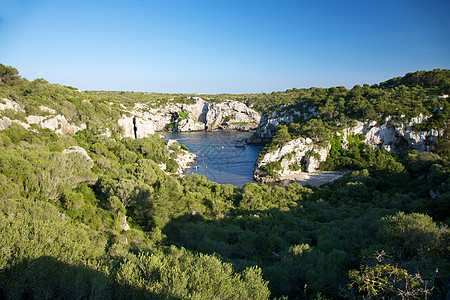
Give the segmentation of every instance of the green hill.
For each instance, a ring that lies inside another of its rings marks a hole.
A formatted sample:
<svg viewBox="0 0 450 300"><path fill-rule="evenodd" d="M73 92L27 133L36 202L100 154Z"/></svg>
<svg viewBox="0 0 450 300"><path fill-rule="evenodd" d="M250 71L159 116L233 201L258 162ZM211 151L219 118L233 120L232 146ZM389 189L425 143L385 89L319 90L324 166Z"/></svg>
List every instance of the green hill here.
<svg viewBox="0 0 450 300"><path fill-rule="evenodd" d="M443 136L433 153L413 151L400 156L381 151L370 152L356 142L355 147L339 154L335 161L350 159L352 169L343 178L319 188L305 187L293 182L285 188L250 183L241 188L213 183L198 175L178 177L162 171L158 164L165 163L171 169L176 169L175 152L169 152L165 142L156 135L141 139L119 138L117 120L126 108L131 108L137 103L163 104L167 101L190 102L190 95L174 95L122 92L84 92L38 79L31 82L21 77L14 68L0 65L0 97L13 101L23 110L9 108L0 111L0 119L12 121L0 134L0 298L5 299L156 299L264 299L284 296L290 298L430 297L443 298L449 291L449 237L450 185L447 136ZM448 98L435 98L448 93L448 70L415 73L370 87L290 90L268 94L224 95L204 95L213 101L238 100L267 113L314 106L318 113L312 120L320 121L327 130L335 129L336 122L364 119L367 113L414 116L419 112L433 115L432 119L446 132L447 120L437 116L448 116ZM75 134L59 134L35 125L24 128L23 124L28 116L44 116L62 114L69 123L79 127ZM285 126L290 138L317 128L301 128L313 121L297 120ZM273 143L287 141L274 138Z"/></svg>

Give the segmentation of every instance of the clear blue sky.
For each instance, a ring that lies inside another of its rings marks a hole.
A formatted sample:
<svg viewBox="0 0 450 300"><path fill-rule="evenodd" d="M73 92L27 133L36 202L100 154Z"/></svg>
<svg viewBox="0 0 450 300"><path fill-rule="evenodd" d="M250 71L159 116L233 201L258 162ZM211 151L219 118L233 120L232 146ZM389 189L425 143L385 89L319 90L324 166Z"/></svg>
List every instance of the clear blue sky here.
<svg viewBox="0 0 450 300"><path fill-rule="evenodd" d="M298 88L342 86L351 87L356 84L373 84L413 71L450 68L450 0L386 0L380 1L358 0L311 1L215 0L174 1L170 0L107 0L0 0L0 63L16 67L22 76L30 80L42 77L51 82L74 86L84 90L119 90L157 92L239 93L250 92L267 92Z"/></svg>

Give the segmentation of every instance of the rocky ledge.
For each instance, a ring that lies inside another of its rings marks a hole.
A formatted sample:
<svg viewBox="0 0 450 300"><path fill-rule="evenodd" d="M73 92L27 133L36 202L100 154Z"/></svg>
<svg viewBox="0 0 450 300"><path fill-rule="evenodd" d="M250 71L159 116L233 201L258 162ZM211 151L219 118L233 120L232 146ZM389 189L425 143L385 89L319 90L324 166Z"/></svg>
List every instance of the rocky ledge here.
<svg viewBox="0 0 450 300"><path fill-rule="evenodd" d="M43 116L29 115L22 120L15 120L8 117L4 116L0 119L0 130L3 130L7 128L11 127L12 123L15 123L29 130L33 130L31 125L35 124L40 127L45 129L49 129L63 135L68 134L74 134L80 130L86 129L86 124L82 124L78 126L74 124L69 123L64 115L56 114L55 110L48 108L44 106L40 106L40 109L47 114L51 115ZM24 113L25 111L21 108L19 104L11 100L5 98L1 100L5 103L0 103L0 111L8 109L18 112Z"/></svg>

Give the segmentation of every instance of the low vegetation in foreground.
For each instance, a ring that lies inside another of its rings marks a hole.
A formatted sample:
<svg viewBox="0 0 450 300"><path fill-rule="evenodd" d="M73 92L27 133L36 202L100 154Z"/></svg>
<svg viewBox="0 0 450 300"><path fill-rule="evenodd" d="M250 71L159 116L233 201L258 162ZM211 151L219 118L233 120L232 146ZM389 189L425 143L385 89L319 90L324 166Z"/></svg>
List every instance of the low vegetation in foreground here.
<svg viewBox="0 0 450 300"><path fill-rule="evenodd" d="M87 128L72 135L57 135L52 131L35 126L27 130L15 123L0 133L0 298L9 299L148 299L163 298L186 299L351 298L445 298L449 291L449 241L450 182L448 159L448 136L443 136L433 152L410 152L400 157L382 150L369 150L357 143L346 151L340 149L329 165L352 168L343 178L319 188L306 187L293 183L284 188L250 183L241 188L217 184L197 175L177 177L162 171L158 164L164 163L175 170L174 153L168 152L165 142L155 135L144 139L121 138L114 130L118 112L108 102L119 103L122 93L84 92L38 80L31 82L18 76L17 69L0 65L0 96L20 103L26 112L2 111L2 116L19 119L36 112L41 104L63 113L72 122L86 122ZM83 147L87 153L64 151L75 146ZM111 136L101 134L106 126L111 129Z"/></svg>

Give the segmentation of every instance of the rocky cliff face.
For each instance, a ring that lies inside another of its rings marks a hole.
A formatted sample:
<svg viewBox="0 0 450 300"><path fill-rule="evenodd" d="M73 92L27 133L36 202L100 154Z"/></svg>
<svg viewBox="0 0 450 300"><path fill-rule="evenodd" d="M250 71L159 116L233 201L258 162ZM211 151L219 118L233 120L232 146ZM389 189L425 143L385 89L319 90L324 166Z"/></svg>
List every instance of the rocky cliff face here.
<svg viewBox="0 0 450 300"><path fill-rule="evenodd" d="M364 123L358 121L355 126L345 129L341 147L346 148L348 144L347 138L351 135L356 135L363 134L365 144L374 149L384 149L390 152L401 153L405 153L413 149L420 151L429 151L436 143L440 134L437 130L423 131L414 131L412 126L417 123L421 123L427 118L421 114L411 120L407 124L400 122L393 123L390 117L386 118L381 125L375 121L369 121ZM279 176L283 176L303 172L313 172L317 171L320 163L326 160L329 152L330 146L323 148L314 145L310 139L298 138L287 143L282 147L270 152L259 158L255 166L254 173L255 179L259 181L269 181L274 179L266 176L265 172L261 172L271 164L278 163L281 168L277 172ZM270 139L275 133L276 125L283 123L291 123L294 117L280 114L276 118L274 114L262 117L257 133L261 135L262 139Z"/></svg>
<svg viewBox="0 0 450 300"><path fill-rule="evenodd" d="M175 159L175 160L178 165L178 169L176 173L176 174L180 175L184 173L184 171L190 167L190 165L194 163L197 157L196 155L190 152L180 148ZM171 140L169 139L167 143L167 147L168 147L170 153L171 153L175 152L174 147L179 148L179 143L175 140ZM165 166L161 169L165 170Z"/></svg>
<svg viewBox="0 0 450 300"><path fill-rule="evenodd" d="M304 112L299 111L294 109L284 110L284 105L280 106L281 111L276 111L269 114L263 114L259 123L256 131L257 141L262 143L266 143L271 141L272 137L275 135L277 126L281 124L288 124L294 122L294 118L301 117L305 119L308 119L318 114L315 108L311 108Z"/></svg>
<svg viewBox="0 0 450 300"><path fill-rule="evenodd" d="M269 177L263 169L269 167L271 163L278 163L278 169L273 170L281 177L302 172L313 172L318 169L320 162L325 161L329 153L330 147L325 147L325 148L315 145L311 139L307 138L299 138L288 142L282 147L270 152L266 153L261 157L258 160L255 166L254 173L254 177L257 181L264 182L272 181L276 178Z"/></svg>
<svg viewBox="0 0 450 300"><path fill-rule="evenodd" d="M158 131L163 131L165 126L173 122L176 117L172 112L166 109L146 111L143 111L135 108L132 112L129 112L130 116L123 114L121 118L118 120L118 124L121 129L121 136L124 137L139 138L143 138L153 134Z"/></svg>
<svg viewBox="0 0 450 300"><path fill-rule="evenodd" d="M382 148L390 152L403 153L409 150L415 149L422 152L425 151L430 151L431 147L435 145L439 137L440 132L434 129L427 131L414 131L412 127L415 123L423 123L424 118L421 114L418 118L414 118L407 124L400 122L390 125L387 123L391 120L387 118L385 124L378 124L373 121L363 125L361 132L365 135L365 143L369 146L375 149L378 148Z"/></svg>
<svg viewBox="0 0 450 300"><path fill-rule="evenodd" d="M86 124L82 124L79 126L70 123L66 120L65 116L57 114L55 110L48 108L44 106L39 107L44 112L51 114L47 116L40 116L30 115L25 118L25 122L20 120L13 120L5 116L0 119L0 131L10 127L13 122L20 125L27 129L30 129L30 125L35 124L42 128L49 129L63 135L68 134L74 134L80 130L86 129ZM2 99L5 104L0 103L0 111L10 109L15 111L24 113L25 111L15 102L8 99Z"/></svg>
<svg viewBox="0 0 450 300"><path fill-rule="evenodd" d="M166 126L170 126L176 131L195 131L212 130L220 128L225 129L233 129L250 130L255 129L260 121L260 115L255 111L249 108L245 104L234 101L229 101L221 103L209 103L198 97L194 97L195 104L184 104L176 103L170 104L165 107L154 109L150 109L141 104L136 105L132 111L127 112L129 116L125 115L117 121L122 130L121 135L125 137L139 138L144 137L159 131L163 131Z"/></svg>
<svg viewBox="0 0 450 300"><path fill-rule="evenodd" d="M49 116L45 117L41 116L30 116L26 117L28 124L36 124L42 128L50 129L50 130L54 131L59 134L65 135L66 134L74 134L80 130L86 129L86 124L82 124L81 126L77 126L69 123L63 115L57 115L55 116Z"/></svg>
<svg viewBox="0 0 450 300"><path fill-rule="evenodd" d="M200 131L204 131L206 128L206 124L201 122L196 121L192 119L182 119L175 123L175 131L182 132Z"/></svg>

